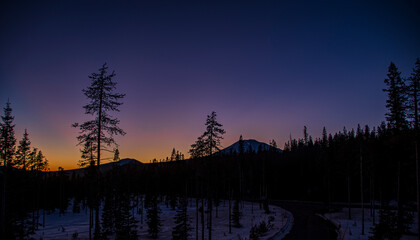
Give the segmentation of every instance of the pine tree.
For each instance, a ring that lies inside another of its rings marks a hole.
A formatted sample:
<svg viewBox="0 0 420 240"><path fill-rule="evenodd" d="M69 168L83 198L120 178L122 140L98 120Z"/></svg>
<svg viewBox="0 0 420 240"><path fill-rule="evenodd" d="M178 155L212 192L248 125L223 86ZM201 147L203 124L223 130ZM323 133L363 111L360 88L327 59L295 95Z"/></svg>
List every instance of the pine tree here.
<svg viewBox="0 0 420 240"><path fill-rule="evenodd" d="M407 98L405 93L406 87L403 80L400 75L397 68L393 62L391 62L388 71L387 77L384 81L388 88L383 89L384 92L387 92L388 98L386 101L386 106L389 110L386 114L386 119L391 129L393 129L398 132L402 130L407 128L408 125L406 120Z"/></svg>
<svg viewBox="0 0 420 240"><path fill-rule="evenodd" d="M161 211L158 205L157 199L155 197L150 203L151 206L147 209L147 216L146 214L147 220L146 220L148 227L148 232L150 237L155 239L158 238L158 234L161 228L161 224L160 217L159 215Z"/></svg>
<svg viewBox="0 0 420 240"><path fill-rule="evenodd" d="M102 228L102 238L104 239L108 239L108 236L112 235L115 231L116 220L117 210L117 206L116 208L117 203L115 198L116 194L109 194L105 196L104 200L104 204L101 217L102 219L101 224Z"/></svg>
<svg viewBox="0 0 420 240"><path fill-rule="evenodd" d="M120 159L119 155L119 151L117 147L114 151L114 155L113 160L114 162L118 162Z"/></svg>
<svg viewBox="0 0 420 240"><path fill-rule="evenodd" d="M238 142L239 146L238 152L241 157L243 155L245 151L244 142L242 135L241 134Z"/></svg>
<svg viewBox="0 0 420 240"><path fill-rule="evenodd" d="M222 135L225 134L225 130L220 127L224 126L216 121L216 112L213 111L211 114L207 116L206 124L206 131L198 139L195 144L191 145L191 149L190 152L192 157L210 156L214 153L220 150L220 140L223 139Z"/></svg>
<svg viewBox="0 0 420 240"><path fill-rule="evenodd" d="M101 151L105 147L102 145L110 146L116 144L113 136L118 135L125 135L125 133L118 125L120 121L116 118L109 115L110 110L119 112L119 106L122 104L119 100L123 98L125 94L114 93L117 84L112 80L116 75L114 71L108 75L107 72L108 67L107 67L106 63L99 69L99 73L92 73L89 77L91 80L91 85L82 91L90 101L90 103L84 106L85 114L94 115L95 117L93 120L87 121L81 124L76 123L71 126L79 128L80 134L77 138L79 142L79 145L90 141L95 142L97 166L100 166L101 155Z"/></svg>
<svg viewBox="0 0 420 240"><path fill-rule="evenodd" d="M413 71L409 79L408 91L409 115L413 120L414 124L415 138L415 149L416 171L416 182L417 204L417 216L419 220L420 218L420 174L418 154L418 140L419 134L418 130L419 124L419 113L418 113L420 101L420 59L417 58ZM420 221L418 221L417 226L420 230ZM420 234L419 237L420 240Z"/></svg>
<svg viewBox="0 0 420 240"><path fill-rule="evenodd" d="M408 117L412 118L413 125L416 130L418 130L419 122L419 115L420 93L420 60L418 57L415 64L415 66L411 75L408 79L407 93L408 101Z"/></svg>
<svg viewBox="0 0 420 240"><path fill-rule="evenodd" d="M118 198L116 215L115 216L115 223L116 239L123 239L121 240L130 239L138 239L137 228L137 224L136 226L137 221L134 217L130 212L134 207L134 206L131 202L129 194L120 194Z"/></svg>
<svg viewBox="0 0 420 240"><path fill-rule="evenodd" d="M29 156L30 152L29 153L31 143L29 140L27 130L25 129L22 140L20 142L19 140L19 145L17 148L15 163L14 165L25 170L26 170L27 162L29 160Z"/></svg>
<svg viewBox="0 0 420 240"><path fill-rule="evenodd" d="M37 148L33 148L32 150L33 151L29 153L27 164L28 169L32 170L30 171L36 170L35 167L37 154L38 150Z"/></svg>
<svg viewBox="0 0 420 240"><path fill-rule="evenodd" d="M3 160L3 166L8 166L12 164L13 162L13 158L15 154L15 150L16 140L14 134L14 129L15 125L13 124L14 116L10 115L12 114L12 107L11 109L9 99L4 110L4 116L1 117L3 123L0 123L0 156Z"/></svg>
<svg viewBox="0 0 420 240"><path fill-rule="evenodd" d="M172 239L175 240L188 240L189 235L190 237L189 231L191 230L188 218L187 209L187 199L183 198L180 202L178 210L176 211L176 215L174 219L175 221L175 225L172 232Z"/></svg>
<svg viewBox="0 0 420 240"><path fill-rule="evenodd" d="M309 141L307 130L307 128L308 127L304 126L304 131L303 129L304 137L304 142L305 146L307 146Z"/></svg>
<svg viewBox="0 0 420 240"><path fill-rule="evenodd" d="M322 138L322 145L325 149L327 147L328 143L328 137L327 132L325 127L323 127Z"/></svg>
<svg viewBox="0 0 420 240"><path fill-rule="evenodd" d="M240 201L236 200L233 207L232 212L232 219L233 227L240 228L242 226L240 222L241 216L242 218L242 213L240 211L239 206L239 202Z"/></svg>
<svg viewBox="0 0 420 240"><path fill-rule="evenodd" d="M49 164L48 161L43 154L42 151L38 151L38 152L35 158L34 169L38 171L43 171L47 170Z"/></svg>
<svg viewBox="0 0 420 240"><path fill-rule="evenodd" d="M386 102L386 106L389 110L386 114L386 118L388 122L388 128L394 131L394 135L399 135L404 130L408 128L407 115L407 89L403 80L400 75L400 73L394 63L391 63L388 69L387 79L384 80L387 85L387 89L382 90L388 93L388 98ZM403 222L404 214L403 201L402 196L401 185L401 178L402 174L401 167L402 166L400 157L397 157L396 161L397 175L397 203L398 201L397 210L398 229L403 232L404 220Z"/></svg>
<svg viewBox="0 0 420 240"><path fill-rule="evenodd" d="M80 150L81 154L81 158L78 163L78 164L80 167L93 166L95 165L95 157L96 159L94 152L96 152L96 144L90 139L89 139L84 142L84 148Z"/></svg>
<svg viewBox="0 0 420 240"><path fill-rule="evenodd" d="M191 145L191 149L189 151L191 158L198 158L206 156L204 146L204 142L201 136L200 136L195 143Z"/></svg>
<svg viewBox="0 0 420 240"><path fill-rule="evenodd" d="M176 151L174 147L171 154L170 162L171 161L175 161L176 157Z"/></svg>
<svg viewBox="0 0 420 240"><path fill-rule="evenodd" d="M273 152L277 151L277 144L275 140L273 139L269 141L270 149L270 151L274 151Z"/></svg>

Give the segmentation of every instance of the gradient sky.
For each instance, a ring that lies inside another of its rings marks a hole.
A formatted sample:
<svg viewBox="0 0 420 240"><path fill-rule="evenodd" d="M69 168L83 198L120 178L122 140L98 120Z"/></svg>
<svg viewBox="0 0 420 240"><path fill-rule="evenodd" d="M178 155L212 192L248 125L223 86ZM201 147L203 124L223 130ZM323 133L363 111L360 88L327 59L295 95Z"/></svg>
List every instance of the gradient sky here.
<svg viewBox="0 0 420 240"><path fill-rule="evenodd" d="M105 61L116 73L117 91L126 94L120 113L113 114L121 120L120 126L128 133L123 137L117 137L122 158L128 157L147 162L153 158L163 158L169 155L173 147L186 154L190 146L203 131L206 115L215 110L227 133L221 144L226 147L238 140L239 135L265 142L275 139L281 148L290 136L301 137L304 124L313 137L320 137L323 125L330 132L353 128L358 124L376 126L384 119L386 95L382 92L389 62L394 61L404 77L409 75L420 52L420 5L416 0L382 1L306 1L237 1L229 3L222 1L64 1L1 1L0 6L0 103L2 108L10 98L15 118L16 139L21 140L24 128L28 130L32 146L40 148L50 161L51 171L62 165L65 169L75 168L80 155L76 139L77 129L71 128L71 124L89 119L81 107L88 102L81 90L90 84L87 76L96 71Z"/></svg>

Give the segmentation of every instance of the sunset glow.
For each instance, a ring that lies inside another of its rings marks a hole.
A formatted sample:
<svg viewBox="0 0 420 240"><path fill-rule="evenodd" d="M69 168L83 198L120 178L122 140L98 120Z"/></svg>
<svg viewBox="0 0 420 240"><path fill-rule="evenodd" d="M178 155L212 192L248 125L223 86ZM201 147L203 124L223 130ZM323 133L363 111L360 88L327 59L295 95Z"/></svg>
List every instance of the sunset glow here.
<svg viewBox="0 0 420 240"><path fill-rule="evenodd" d="M407 2L396 6L384 2L380 5L364 3L345 6L285 3L245 3L240 5L219 3L161 4L155 1L107 2L101 5L83 1L55 1L42 4L37 1L28 1L21 4L11 1L1 4L0 65L0 104L2 109L9 98L15 119L15 136L19 142L26 127L33 147L41 149L49 161L51 170L76 168L80 155L76 137L78 133L70 124L90 119L81 107L88 102L81 90L89 85L88 75L96 71L105 61L116 73L117 91L126 94L120 113L112 113L121 120L120 126L127 134L116 138L122 158L133 158L146 163L155 158L160 159L170 155L173 147L187 156L191 145L204 130L205 117L215 110L226 132L222 145L226 147L238 140L241 134L247 139L256 139L265 143L274 138L281 149L291 134L295 138L302 137L303 126L307 126L311 136L320 137L324 126L328 132L338 132L345 126L349 129L362 125L378 126L384 119L386 95L381 91L389 61L395 61L402 73L409 73L420 50L420 33L416 30L420 21L417 7Z"/></svg>

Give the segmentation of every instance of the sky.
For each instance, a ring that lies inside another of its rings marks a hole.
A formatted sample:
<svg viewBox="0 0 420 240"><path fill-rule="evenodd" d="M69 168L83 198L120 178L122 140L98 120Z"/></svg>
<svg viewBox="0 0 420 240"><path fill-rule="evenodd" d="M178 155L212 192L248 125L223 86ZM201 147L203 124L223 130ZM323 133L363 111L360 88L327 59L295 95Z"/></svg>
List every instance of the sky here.
<svg viewBox="0 0 420 240"><path fill-rule="evenodd" d="M4 107L9 98L13 110L16 138L21 140L24 129L28 131L32 146L42 150L49 161L51 170L77 168L80 153L76 138L78 131L70 124L91 119L81 107L89 102L81 91L90 85L89 75L97 70L106 62L111 70L116 71L117 92L126 94L119 112L110 114L120 119L120 127L128 134L114 138L119 145L120 158L134 158L143 162L168 157L173 147L188 156L190 146L204 132L206 116L215 111L226 132L221 144L226 147L237 141L242 133L244 139L255 139L267 143L273 138L281 149L289 137L302 138L304 125L314 138L321 136L323 126L330 133L363 125L377 126L384 120L386 94L382 91L389 63L393 60L404 77L408 77L420 52L420 4L413 0L385 1L126 1L16 1L0 2L0 106Z"/></svg>

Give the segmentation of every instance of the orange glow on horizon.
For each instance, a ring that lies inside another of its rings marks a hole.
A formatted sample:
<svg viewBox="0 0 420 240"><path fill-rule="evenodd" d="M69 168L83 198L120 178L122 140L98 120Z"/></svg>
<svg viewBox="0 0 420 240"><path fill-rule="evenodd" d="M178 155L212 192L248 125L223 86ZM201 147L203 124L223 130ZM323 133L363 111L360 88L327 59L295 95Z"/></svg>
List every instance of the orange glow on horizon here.
<svg viewBox="0 0 420 240"><path fill-rule="evenodd" d="M170 157L173 148L174 148L184 154L185 158L190 158L188 153L190 146L194 141L188 141L186 140L177 142L176 146L166 142L164 147L160 142L143 143L143 148L141 145L129 144L128 138L126 141L121 141L119 149L120 153L120 159L129 158L135 159L143 163L150 163L150 161L156 158L158 161L167 157ZM50 171L57 171L60 166L65 170L75 169L79 168L78 163L80 156L79 146L74 146L69 146L69 149L65 150L50 148L45 148L45 154L49 162L49 167ZM238 140L236 136L223 139L222 144L223 148L229 146ZM101 165L112 161L113 154L111 153L105 152L101 161ZM260 141L268 143L268 140L264 141L263 139L255 138ZM277 142L279 147L282 148L282 145Z"/></svg>

